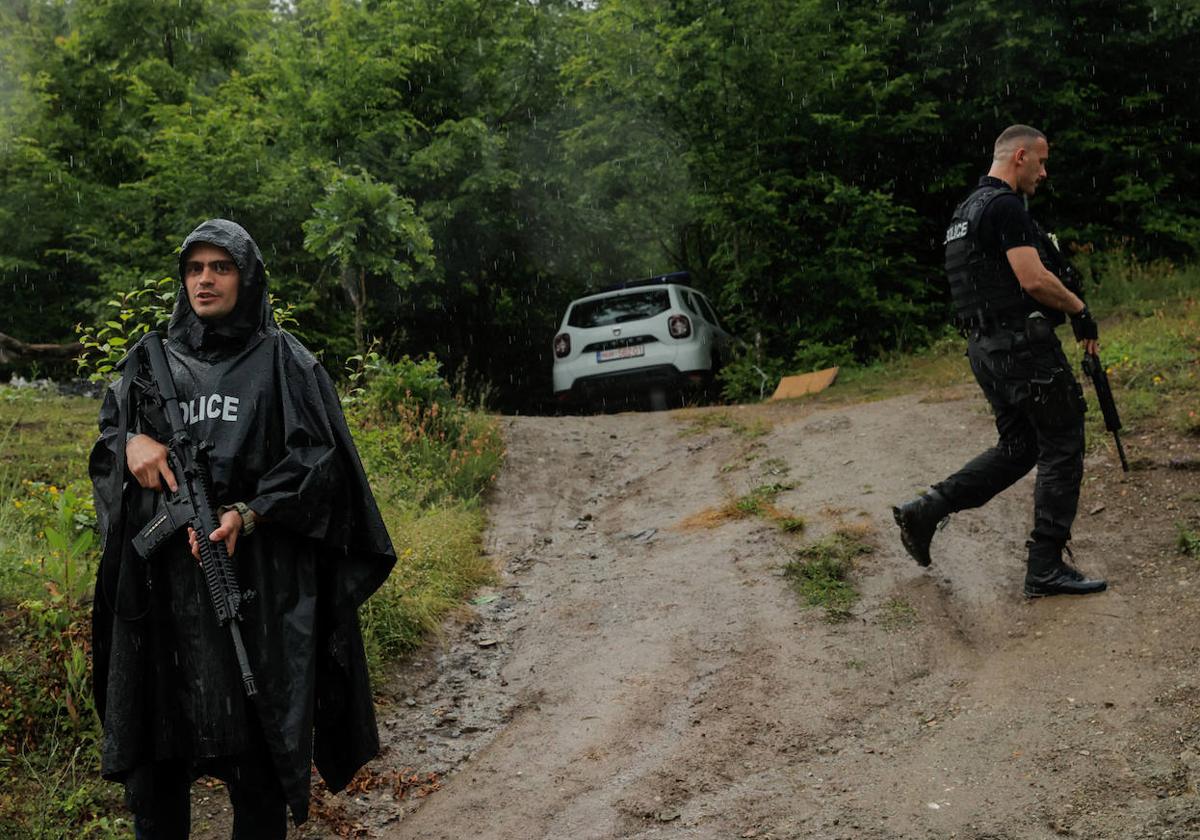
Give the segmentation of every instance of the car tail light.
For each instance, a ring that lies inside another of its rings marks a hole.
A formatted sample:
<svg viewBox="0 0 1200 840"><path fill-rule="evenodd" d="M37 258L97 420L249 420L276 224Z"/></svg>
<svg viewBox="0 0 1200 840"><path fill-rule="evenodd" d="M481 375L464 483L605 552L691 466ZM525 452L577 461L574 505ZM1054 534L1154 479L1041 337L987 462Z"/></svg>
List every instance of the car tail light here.
<svg viewBox="0 0 1200 840"><path fill-rule="evenodd" d="M680 339L689 337L692 331L690 321L685 315L674 315L669 318L668 324L670 335L674 338Z"/></svg>
<svg viewBox="0 0 1200 840"><path fill-rule="evenodd" d="M561 333L555 337L553 344L555 356L558 358L562 358L568 355L571 351L571 344L569 335L565 333Z"/></svg>

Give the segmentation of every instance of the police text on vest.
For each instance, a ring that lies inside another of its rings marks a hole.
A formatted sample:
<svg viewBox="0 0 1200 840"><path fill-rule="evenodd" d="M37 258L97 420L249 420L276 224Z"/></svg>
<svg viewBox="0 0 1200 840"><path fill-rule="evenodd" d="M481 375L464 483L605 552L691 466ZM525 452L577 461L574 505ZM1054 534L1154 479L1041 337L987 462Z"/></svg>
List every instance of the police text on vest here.
<svg viewBox="0 0 1200 840"><path fill-rule="evenodd" d="M236 422L239 402L239 398L215 394L211 395L195 397L190 402L180 402L180 408L185 422L191 425L201 420L214 420L218 419L231 422Z"/></svg>
<svg viewBox="0 0 1200 840"><path fill-rule="evenodd" d="M950 225L947 229L944 244L966 237L968 233L968 221L961 221Z"/></svg>

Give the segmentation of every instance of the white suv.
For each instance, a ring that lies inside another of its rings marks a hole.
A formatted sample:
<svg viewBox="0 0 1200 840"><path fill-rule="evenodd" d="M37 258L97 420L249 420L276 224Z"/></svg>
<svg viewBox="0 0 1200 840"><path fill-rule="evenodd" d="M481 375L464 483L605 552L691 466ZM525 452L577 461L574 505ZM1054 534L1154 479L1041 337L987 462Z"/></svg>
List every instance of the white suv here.
<svg viewBox="0 0 1200 840"><path fill-rule="evenodd" d="M586 401L618 392L644 391L653 394L681 387L710 386L731 341L705 296L688 285L689 276L685 271L629 283L620 288L574 300L568 307L554 341L553 390L559 399L577 398Z"/></svg>

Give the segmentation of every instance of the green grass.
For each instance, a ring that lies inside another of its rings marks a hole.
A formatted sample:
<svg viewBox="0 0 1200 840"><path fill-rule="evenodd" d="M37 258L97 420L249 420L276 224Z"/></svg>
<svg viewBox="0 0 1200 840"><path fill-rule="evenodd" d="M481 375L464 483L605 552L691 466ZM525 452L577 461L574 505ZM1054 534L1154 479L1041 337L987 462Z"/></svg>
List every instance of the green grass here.
<svg viewBox="0 0 1200 840"><path fill-rule="evenodd" d="M496 570L480 550L480 537L484 524L483 512L478 505L457 504L429 509L385 507L383 513L398 553L397 566L382 587L367 603L361 611L365 639L373 670L414 648L438 630L446 615L459 607L474 590L496 579Z"/></svg>
<svg viewBox="0 0 1200 840"><path fill-rule="evenodd" d="M872 552L873 548L861 532L843 528L814 543L797 550L793 559L784 568L784 575L807 605L823 608L828 620L836 622L849 618L851 610L859 595L849 578L857 558Z"/></svg>
<svg viewBox="0 0 1200 840"><path fill-rule="evenodd" d="M774 506L775 499L782 493L791 489L794 485L790 483L771 483L757 486L744 495L729 500L717 513L717 518L726 520L758 517L773 520L787 533L797 533L804 530L805 523L802 518L782 511Z"/></svg>
<svg viewBox="0 0 1200 840"><path fill-rule="evenodd" d="M780 529L787 533L794 534L802 533L806 527L806 522L802 517L794 516L783 516L776 520Z"/></svg>
<svg viewBox="0 0 1200 840"><path fill-rule="evenodd" d="M1188 528L1182 524L1178 524L1177 546L1180 552L1185 555L1193 558L1200 559L1200 534Z"/></svg>
<svg viewBox="0 0 1200 840"><path fill-rule="evenodd" d="M1097 278L1086 290L1089 302L1101 320L1101 359L1106 365L1122 420L1134 430L1141 421L1154 420L1184 434L1200 435L1200 308L1197 291L1200 287L1200 266L1177 269L1167 263L1141 264L1122 253L1096 259L1091 273ZM965 357L965 340L948 326L940 339L916 354L891 354L869 364L843 366L833 387L806 398L814 404L835 405L884 399L917 391L935 391L974 382ZM1098 445L1106 435L1090 383L1083 383L1089 406L1089 440ZM1084 379L1079 367L1081 355L1067 324L1057 330L1077 379Z"/></svg>
<svg viewBox="0 0 1200 840"><path fill-rule="evenodd" d="M1193 266L1177 266L1166 260L1143 262L1128 251L1118 249L1104 253L1079 255L1074 261L1085 275L1085 292L1089 305L1100 319L1115 314L1127 314L1137 317L1150 317L1163 301L1182 300L1195 295L1200 283L1200 268Z"/></svg>
<svg viewBox="0 0 1200 840"><path fill-rule="evenodd" d="M68 398L40 390L0 387L0 671L5 675L0 688L0 775L12 780L0 792L0 835L39 837L126 837L131 829L125 821L105 815L119 809L120 790L100 780L96 747L100 733L92 704L88 644L91 588L97 559L90 485L86 473L87 455L97 434L98 401L82 398Z"/></svg>
<svg viewBox="0 0 1200 840"><path fill-rule="evenodd" d="M1100 357L1105 365L1123 424L1131 433L1148 424L1159 424L1185 435L1200 435L1200 303L1195 297L1161 302L1149 317L1120 313L1105 321L1102 328ZM1108 436L1090 382L1084 382L1085 392L1089 404L1088 419L1089 440L1101 440Z"/></svg>
<svg viewBox="0 0 1200 840"><path fill-rule="evenodd" d="M911 392L916 389L941 389L974 381L965 359L965 340L947 326L944 335L929 347L915 354L890 354L870 364L842 367L833 386L809 398L819 404L844 404L885 399Z"/></svg>
<svg viewBox="0 0 1200 840"><path fill-rule="evenodd" d="M733 500L730 504L730 513L735 518L742 518L750 516L767 516L771 513L773 504L778 495L792 488L792 484L778 483L759 485L746 494Z"/></svg>
<svg viewBox="0 0 1200 840"><path fill-rule="evenodd" d="M87 456L97 435L98 401L79 397L65 397L31 388L0 387L0 481L10 485L23 479L37 480L60 485L87 478Z"/></svg>
<svg viewBox="0 0 1200 840"><path fill-rule="evenodd" d="M45 594L45 577L42 573L49 550L44 529L55 522L56 507L62 499L60 491L68 489L90 509L90 483L87 477L87 456L97 435L98 400L62 396L37 389L0 387L0 606ZM84 559L83 575L94 575L94 557Z"/></svg>
<svg viewBox="0 0 1200 840"><path fill-rule="evenodd" d="M880 610L879 622L884 629L893 632L913 627L918 623L919 617L914 607L902 598L891 598L883 604Z"/></svg>
<svg viewBox="0 0 1200 840"><path fill-rule="evenodd" d="M680 431L681 436L689 436L703 434L718 428L728 429L741 438L752 440L763 436L770 431L770 426L762 418L752 418L747 421L740 420L728 412L710 412L701 414L690 419L690 424Z"/></svg>

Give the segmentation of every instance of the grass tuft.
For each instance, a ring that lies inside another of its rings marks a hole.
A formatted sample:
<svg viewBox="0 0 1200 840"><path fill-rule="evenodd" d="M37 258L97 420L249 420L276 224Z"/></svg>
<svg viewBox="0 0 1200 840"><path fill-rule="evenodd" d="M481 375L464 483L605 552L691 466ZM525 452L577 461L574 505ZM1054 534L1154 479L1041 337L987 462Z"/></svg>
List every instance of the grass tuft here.
<svg viewBox="0 0 1200 840"><path fill-rule="evenodd" d="M725 428L731 430L735 435L750 440L765 436L770 430L770 426L763 418L754 418L747 422L735 418L728 412L713 412L702 414L692 419L690 424L680 432L680 436L692 436L710 432L717 428Z"/></svg>
<svg viewBox="0 0 1200 840"><path fill-rule="evenodd" d="M1185 555L1194 558L1200 559L1200 534L1179 523L1178 527L1177 546L1180 552Z"/></svg>
<svg viewBox="0 0 1200 840"><path fill-rule="evenodd" d="M787 533L795 534L802 533L806 527L806 522L802 517L796 516L783 516L776 520L781 530Z"/></svg>
<svg viewBox="0 0 1200 840"><path fill-rule="evenodd" d="M729 519L739 519L752 516L767 517L778 513L773 504L779 494L791 489L795 485L784 483L772 483L758 486L745 495L738 497L727 502L725 508Z"/></svg>
<svg viewBox="0 0 1200 840"><path fill-rule="evenodd" d="M916 609L903 598L892 598L885 602L880 609L880 624L884 629L892 632L910 628L916 625L919 619Z"/></svg>
<svg viewBox="0 0 1200 840"><path fill-rule="evenodd" d="M874 550L863 531L850 528L842 528L817 542L797 550L794 559L784 567L784 575L808 605L824 608L828 620L836 622L847 619L858 595L849 578L857 558L870 553Z"/></svg>
<svg viewBox="0 0 1200 840"><path fill-rule="evenodd" d="M683 529L709 529L718 527L726 522L756 517L773 521L786 533L794 534L804 532L806 521L801 517L785 511L775 506L774 502L778 495L794 487L793 483L772 483L758 486L745 495L730 499L719 507L707 508L686 518L679 527Z"/></svg>

